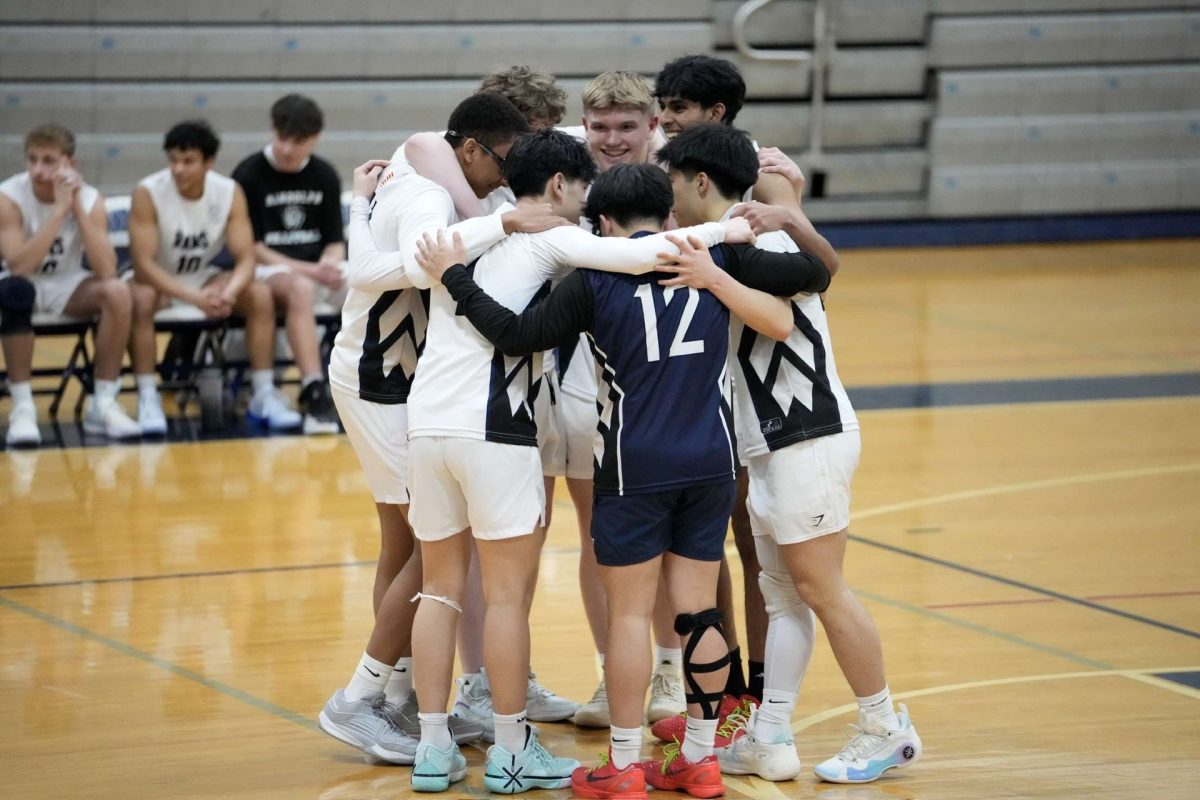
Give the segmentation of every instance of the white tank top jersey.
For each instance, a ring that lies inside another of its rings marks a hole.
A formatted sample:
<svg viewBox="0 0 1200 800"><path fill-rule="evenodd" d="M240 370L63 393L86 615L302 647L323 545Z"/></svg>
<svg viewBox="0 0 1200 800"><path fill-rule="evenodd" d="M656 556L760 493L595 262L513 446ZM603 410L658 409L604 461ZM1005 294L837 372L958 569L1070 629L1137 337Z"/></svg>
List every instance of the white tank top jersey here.
<svg viewBox="0 0 1200 800"><path fill-rule="evenodd" d="M51 280L86 271L83 259L83 244L78 222L73 213L69 214L64 221L55 240L43 262L30 276L34 281ZM54 214L54 203L41 203L34 194L32 180L27 171L13 176L0 183L0 193L12 200L20 210L23 220L23 230L27 238L34 236ZM91 212L100 195L96 188L84 183L79 190L81 194L81 205L87 214Z"/></svg>
<svg viewBox="0 0 1200 800"><path fill-rule="evenodd" d="M456 303L441 284L431 291L429 325L425 351L409 399L409 436L449 436L536 447L536 427L533 421L533 406L542 376L541 354L519 357L505 356L456 313ZM633 239L595 237L570 225L535 234L512 234L489 250L470 266L475 282L498 302L518 314L550 290L550 285L575 267L644 273L656 260L656 254L669 245L662 235ZM711 246L724 240L724 229L717 223L687 229Z"/></svg>
<svg viewBox="0 0 1200 800"><path fill-rule="evenodd" d="M225 246L226 230L237 184L230 178L210 170L206 173L204 192L198 200L185 199L177 189L169 169L164 169L143 179L139 184L147 189L153 202L158 219L159 241L157 263L176 279L190 283L203 278L205 269Z"/></svg>
<svg viewBox="0 0 1200 800"><path fill-rule="evenodd" d="M759 334L731 314L730 359L734 364L735 424L740 453L743 460L773 451L797 442L860 428L853 409L837 373L831 337L823 301L819 293L800 293L790 299L795 324L787 341L779 342ZM784 232L770 232L757 237L757 247L774 252L798 252L800 248Z"/></svg>

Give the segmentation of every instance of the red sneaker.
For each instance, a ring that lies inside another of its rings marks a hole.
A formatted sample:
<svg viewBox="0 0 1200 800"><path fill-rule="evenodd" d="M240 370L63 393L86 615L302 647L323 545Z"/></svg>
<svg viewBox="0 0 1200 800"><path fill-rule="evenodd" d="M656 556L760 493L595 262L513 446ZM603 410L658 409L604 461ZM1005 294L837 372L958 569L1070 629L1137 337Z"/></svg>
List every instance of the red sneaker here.
<svg viewBox="0 0 1200 800"><path fill-rule="evenodd" d="M635 763L623 769L618 770L611 761L611 751L601 755L601 763L594 768L578 767L573 771L571 781L573 796L598 800L647 800L645 772L639 763Z"/></svg>
<svg viewBox="0 0 1200 800"><path fill-rule="evenodd" d="M733 741L746 735L748 723L751 715L757 706L756 701L751 697L747 695L742 698L741 703L728 714L721 719L715 735L714 748L718 749L729 746Z"/></svg>
<svg viewBox="0 0 1200 800"><path fill-rule="evenodd" d="M652 734L663 742L682 742L686 730L687 712L655 722L651 727ZM718 711L718 730L722 728L731 714L741 709L742 718L748 718L750 711L757 701L749 695L738 698L732 695L726 694L722 698ZM717 746L727 745L731 740L722 743L718 740Z"/></svg>
<svg viewBox="0 0 1200 800"><path fill-rule="evenodd" d="M646 782L656 789L682 791L694 797L705 798L716 798L725 793L718 760L715 754L711 754L697 762L688 761L682 754L678 744L673 743L666 746L664 759L642 762Z"/></svg>

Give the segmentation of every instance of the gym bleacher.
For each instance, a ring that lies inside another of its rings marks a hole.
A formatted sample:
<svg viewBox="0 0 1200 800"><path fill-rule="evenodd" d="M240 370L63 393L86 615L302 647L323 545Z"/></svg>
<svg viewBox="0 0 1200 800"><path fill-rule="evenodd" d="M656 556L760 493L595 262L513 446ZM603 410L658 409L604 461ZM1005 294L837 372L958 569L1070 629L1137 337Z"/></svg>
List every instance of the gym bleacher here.
<svg viewBox="0 0 1200 800"><path fill-rule="evenodd" d="M50 119L76 131L80 172L108 197L114 243L123 250L129 191L138 180L162 167L161 136L170 125L189 116L209 118L224 140L216 168L225 173L266 140L269 103L287 91L307 94L325 109L326 126L319 152L344 175L368 157L386 157L411 131L441 128L453 102L472 91L482 73L517 60L555 73L569 94L567 124L581 116L580 89L595 73L617 67L653 75L665 61L691 52L708 52L732 59L743 70L750 96L737 122L763 144L784 148L814 177L805 209L836 244L894 243L873 226L917 220L917 239L958 220L996 219L999 238L1019 238L1022 218L1079 220L1080 215L1135 214L1162 223L1146 229L1196 233L1200 194L1200 0L786 0L770 2L746 20L745 39L757 47L810 58L822 40L830 47L824 74L814 77L809 61L758 59L735 50L734 20L741 0L670 0L654 3L582 0L488 4L458 0L420 2L243 0L170 5L147 0L60 0L52 4L2 3L0 11L0 175L23 170L23 132ZM988 240L987 228L972 224L952 241ZM1109 215L1085 227L1096 238L1116 230ZM810 103L817 80L824 89L819 119ZM810 151L810 126L820 125L821 150ZM822 29L815 28L817 5L825 11Z"/></svg>

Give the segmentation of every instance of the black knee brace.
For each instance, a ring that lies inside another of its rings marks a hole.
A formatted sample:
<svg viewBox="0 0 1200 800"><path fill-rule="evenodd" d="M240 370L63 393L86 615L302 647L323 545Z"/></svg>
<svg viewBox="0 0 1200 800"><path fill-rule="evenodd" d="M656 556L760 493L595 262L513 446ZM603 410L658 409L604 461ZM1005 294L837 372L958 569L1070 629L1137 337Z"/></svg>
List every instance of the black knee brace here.
<svg viewBox="0 0 1200 800"><path fill-rule="evenodd" d="M32 282L27 278L20 276L8 276L0 280L0 335L20 334L32 331L32 319L36 290Z"/></svg>
<svg viewBox="0 0 1200 800"><path fill-rule="evenodd" d="M723 615L720 609L713 608L694 614L678 614L674 623L675 632L682 637L688 637L684 645L683 662L683 673L687 687L685 698L689 704L699 704L705 720L717 719L722 695L721 689L711 693L704 692L695 679L693 674L715 672L729 665L730 660L728 652L716 661L707 663L694 663L693 654L701 639L710 629L715 630L724 643Z"/></svg>

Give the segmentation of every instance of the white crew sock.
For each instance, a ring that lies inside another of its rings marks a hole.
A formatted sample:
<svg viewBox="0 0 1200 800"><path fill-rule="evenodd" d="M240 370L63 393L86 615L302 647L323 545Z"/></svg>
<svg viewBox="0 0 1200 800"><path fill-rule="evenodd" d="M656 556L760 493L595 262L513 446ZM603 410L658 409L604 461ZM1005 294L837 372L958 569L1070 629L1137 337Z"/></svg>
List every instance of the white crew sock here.
<svg viewBox="0 0 1200 800"><path fill-rule="evenodd" d="M764 689L762 702L756 711L753 732L754 736L761 741L772 744L792 741L790 722L798 694L772 689Z"/></svg>
<svg viewBox="0 0 1200 800"><path fill-rule="evenodd" d="M525 748L529 730L526 711L522 711L515 714L501 714L493 712L493 716L495 735L495 743L512 754L520 754Z"/></svg>
<svg viewBox="0 0 1200 800"><path fill-rule="evenodd" d="M640 750L643 736L642 727L624 728L610 725L610 747L613 766L619 770L623 769L640 760Z"/></svg>
<svg viewBox="0 0 1200 800"><path fill-rule="evenodd" d="M692 763L700 761L713 753L718 719L705 720L692 718L688 715L685 734L681 749L682 756Z"/></svg>
<svg viewBox="0 0 1200 800"><path fill-rule="evenodd" d="M398 660L391 672L387 682L385 691L388 701L397 705L402 704L413 690L412 667L413 657L405 657Z"/></svg>
<svg viewBox="0 0 1200 800"><path fill-rule="evenodd" d="M120 386L119 381L97 379L94 383L94 391L95 401L103 406L116 401Z"/></svg>
<svg viewBox="0 0 1200 800"><path fill-rule="evenodd" d="M269 368L264 370L251 370L251 383L254 396L258 396L274 388L274 372Z"/></svg>
<svg viewBox="0 0 1200 800"><path fill-rule="evenodd" d="M660 666L666 664L670 664L682 670L682 648L670 648L656 645L655 650L655 670L657 671Z"/></svg>
<svg viewBox="0 0 1200 800"><path fill-rule="evenodd" d="M868 721L887 731L900 730L900 724L896 713L893 707L888 687L886 685L881 691L871 696L857 698L861 720Z"/></svg>
<svg viewBox="0 0 1200 800"><path fill-rule="evenodd" d="M31 381L25 381L21 382L9 382L9 391L14 406L20 404L33 404L32 385Z"/></svg>
<svg viewBox="0 0 1200 800"><path fill-rule="evenodd" d="M153 373L148 374L138 374L135 378L139 396L154 397L158 395L157 380L157 375Z"/></svg>
<svg viewBox="0 0 1200 800"><path fill-rule="evenodd" d="M392 672L392 666L373 658L364 652L349 684L344 691L345 696L350 700L360 700L367 696L383 692Z"/></svg>
<svg viewBox="0 0 1200 800"><path fill-rule="evenodd" d="M439 713L429 713L419 712L418 717L421 729L420 743L430 745L444 751L450 748L453 742L448 725L448 716L445 712Z"/></svg>

